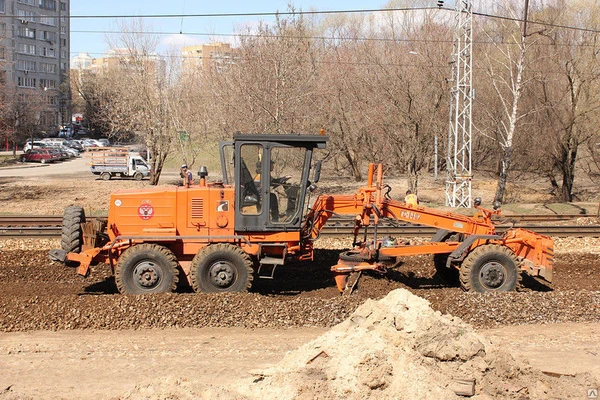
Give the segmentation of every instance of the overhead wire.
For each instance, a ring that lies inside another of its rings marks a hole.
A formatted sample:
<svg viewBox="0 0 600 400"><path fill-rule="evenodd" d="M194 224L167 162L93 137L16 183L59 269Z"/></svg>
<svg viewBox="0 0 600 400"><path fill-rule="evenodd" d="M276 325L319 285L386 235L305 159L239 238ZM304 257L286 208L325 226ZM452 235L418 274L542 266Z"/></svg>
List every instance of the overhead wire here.
<svg viewBox="0 0 600 400"><path fill-rule="evenodd" d="M272 17L281 16L312 15L347 14L368 13L381 13L405 11L420 11L433 10L456 11L454 8L449 7L432 5L433 6L382 8L343 10L312 10L306 11L300 10L286 11L264 12L224 13L206 13L194 14L190 13L172 14L141 14L93 15L71 15L61 16L62 18L73 19L130 19L134 18L163 19L174 18L178 19L189 18L212 18L253 17L268 16ZM565 29L583 31L593 33L600 33L600 29L588 28L527 19L527 23ZM477 16L519 22L524 22L519 18L472 11L472 15ZM0 18L12 18L23 19L17 15L0 15Z"/></svg>

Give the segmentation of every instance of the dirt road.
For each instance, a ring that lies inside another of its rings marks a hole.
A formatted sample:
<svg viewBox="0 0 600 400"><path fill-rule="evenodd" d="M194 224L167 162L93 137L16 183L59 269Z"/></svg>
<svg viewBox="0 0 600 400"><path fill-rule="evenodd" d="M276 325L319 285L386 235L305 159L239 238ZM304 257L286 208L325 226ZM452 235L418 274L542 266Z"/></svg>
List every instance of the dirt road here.
<svg viewBox="0 0 600 400"><path fill-rule="evenodd" d="M325 328L299 328L280 330L268 329L204 328L200 329L156 329L133 331L79 331L8 333L0 333L0 399L16 395L37 399L107 399L116 397L140 386L181 379L195 387L232 384L241 378L251 378L253 373L277 363L285 354L325 332ZM560 374L589 372L600 378L600 324L555 324L544 326L514 326L482 331L495 344L511 350L515 358L528 360L532 366L546 372ZM580 398L586 398L583 392Z"/></svg>

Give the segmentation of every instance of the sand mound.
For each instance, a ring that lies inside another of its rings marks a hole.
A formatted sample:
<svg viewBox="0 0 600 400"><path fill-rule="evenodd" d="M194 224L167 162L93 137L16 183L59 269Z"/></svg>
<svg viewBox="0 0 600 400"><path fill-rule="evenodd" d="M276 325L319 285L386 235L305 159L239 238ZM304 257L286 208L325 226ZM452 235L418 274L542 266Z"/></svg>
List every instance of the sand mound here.
<svg viewBox="0 0 600 400"><path fill-rule="evenodd" d="M254 381L241 383L235 390L251 398L306 399L365 399L446 399L459 398L458 394L480 399L492 398L581 398L588 388L599 385L588 375L551 377L533 369L523 362L517 362L509 353L511 349L498 349L459 319L433 311L428 301L399 288L379 301L367 300L351 317L320 337L288 354L279 365L256 374Z"/></svg>

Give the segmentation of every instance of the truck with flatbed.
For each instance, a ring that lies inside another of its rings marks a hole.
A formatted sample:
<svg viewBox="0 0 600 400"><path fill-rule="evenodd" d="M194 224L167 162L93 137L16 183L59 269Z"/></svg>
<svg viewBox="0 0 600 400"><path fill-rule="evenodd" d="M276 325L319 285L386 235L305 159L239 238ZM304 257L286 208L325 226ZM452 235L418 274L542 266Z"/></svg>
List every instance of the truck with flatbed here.
<svg viewBox="0 0 600 400"><path fill-rule="evenodd" d="M104 180L109 180L114 177L128 178L132 178L136 180L141 180L145 177L149 177L150 169L145 160L136 153L130 152L128 148L106 147L100 148L93 148L93 150L88 149L86 156L91 159L90 164L90 170L94 175L98 175Z"/></svg>

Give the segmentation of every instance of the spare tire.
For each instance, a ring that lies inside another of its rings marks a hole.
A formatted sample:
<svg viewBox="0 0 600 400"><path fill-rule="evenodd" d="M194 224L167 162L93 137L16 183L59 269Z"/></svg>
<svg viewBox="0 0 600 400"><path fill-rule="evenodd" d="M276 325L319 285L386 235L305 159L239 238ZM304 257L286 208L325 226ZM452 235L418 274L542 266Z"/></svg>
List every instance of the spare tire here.
<svg viewBox="0 0 600 400"><path fill-rule="evenodd" d="M63 217L63 221L61 241L61 249L67 252L80 253L83 245L83 234L81 226L86 220L84 209L79 206L70 206L65 209Z"/></svg>

